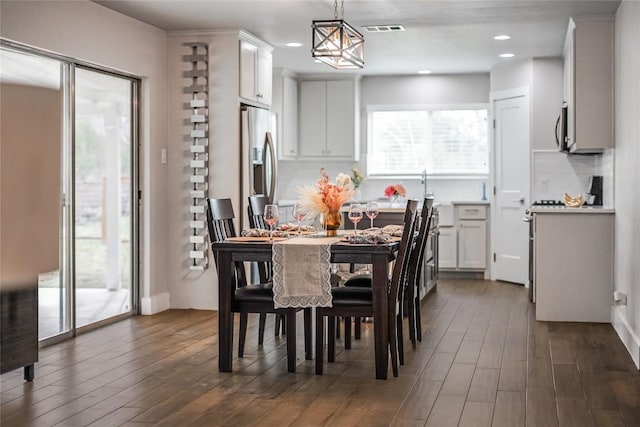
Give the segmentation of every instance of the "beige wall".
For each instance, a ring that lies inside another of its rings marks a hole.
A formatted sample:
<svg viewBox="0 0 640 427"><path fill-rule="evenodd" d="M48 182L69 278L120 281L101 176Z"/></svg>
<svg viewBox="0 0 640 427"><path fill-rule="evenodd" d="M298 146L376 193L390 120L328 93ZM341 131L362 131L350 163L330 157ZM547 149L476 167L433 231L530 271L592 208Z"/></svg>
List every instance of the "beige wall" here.
<svg viewBox="0 0 640 427"><path fill-rule="evenodd" d="M614 307L613 323L621 338L627 345L636 363L640 362L639 348L640 324L640 192L637 187L640 180L640 34L640 1L622 1L616 16L615 87L615 206L616 213L615 230L615 289L628 294L628 306Z"/></svg>
<svg viewBox="0 0 640 427"><path fill-rule="evenodd" d="M62 91L50 88L1 83L0 88L0 111L1 117L0 140L0 286L3 291L14 288L38 286L38 274L56 270L59 264L58 250L59 244L60 198L60 174L62 99Z"/></svg>
<svg viewBox="0 0 640 427"><path fill-rule="evenodd" d="M115 12L89 1L4 1L0 2L0 35L4 38L74 58L119 70L142 78L141 129L141 173L143 196L141 247L142 254L141 279L142 309L144 313L152 313L169 308L167 231L168 227L167 204L167 169L160 161L160 150L167 146L167 85L166 34L161 30Z"/></svg>

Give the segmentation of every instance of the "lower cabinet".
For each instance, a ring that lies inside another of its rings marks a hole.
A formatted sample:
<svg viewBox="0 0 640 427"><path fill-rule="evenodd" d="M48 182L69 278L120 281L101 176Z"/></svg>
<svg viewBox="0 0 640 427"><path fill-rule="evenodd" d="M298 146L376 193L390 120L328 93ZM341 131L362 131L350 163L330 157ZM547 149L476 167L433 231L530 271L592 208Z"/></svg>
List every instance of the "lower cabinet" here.
<svg viewBox="0 0 640 427"><path fill-rule="evenodd" d="M488 240L487 235L487 206L478 204L456 204L447 222L448 226L440 225L439 252L439 268L448 270L475 271L487 269Z"/></svg>
<svg viewBox="0 0 640 427"><path fill-rule="evenodd" d="M458 226L458 268L481 269L486 269L486 257L487 253L486 246L486 221L482 220L460 220Z"/></svg>
<svg viewBox="0 0 640 427"><path fill-rule="evenodd" d="M614 261L614 238L615 220L613 212L591 213L586 209L568 209L567 212L557 214L552 211L534 214L534 288L536 295L536 321L588 322L610 323L613 303Z"/></svg>
<svg viewBox="0 0 640 427"><path fill-rule="evenodd" d="M455 227L440 227L439 230L440 233L439 238L439 268L457 268L457 235Z"/></svg>

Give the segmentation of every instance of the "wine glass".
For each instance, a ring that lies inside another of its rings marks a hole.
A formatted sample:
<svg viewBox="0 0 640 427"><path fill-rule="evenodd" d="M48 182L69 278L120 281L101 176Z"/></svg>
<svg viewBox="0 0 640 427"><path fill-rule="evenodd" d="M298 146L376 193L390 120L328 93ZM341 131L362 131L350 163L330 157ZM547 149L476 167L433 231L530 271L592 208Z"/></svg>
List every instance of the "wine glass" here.
<svg viewBox="0 0 640 427"><path fill-rule="evenodd" d="M373 228L373 223L375 218L378 216L379 210L377 203L375 201L371 201L367 203L366 208L366 213L367 217L370 219L371 224L371 228Z"/></svg>
<svg viewBox="0 0 640 427"><path fill-rule="evenodd" d="M278 223L279 217L278 205L268 204L265 207L263 216L265 223L269 224L270 232L270 242L273 242L273 232L274 226Z"/></svg>
<svg viewBox="0 0 640 427"><path fill-rule="evenodd" d="M297 221L298 225L298 233L297 231L298 237L301 233L301 222L305 217L306 214L301 204L297 202L294 206L293 211L293 218Z"/></svg>
<svg viewBox="0 0 640 427"><path fill-rule="evenodd" d="M361 204L355 203L350 205L349 210L348 216L351 221L354 225L354 234L358 235L357 234L357 225L363 217L363 213Z"/></svg>

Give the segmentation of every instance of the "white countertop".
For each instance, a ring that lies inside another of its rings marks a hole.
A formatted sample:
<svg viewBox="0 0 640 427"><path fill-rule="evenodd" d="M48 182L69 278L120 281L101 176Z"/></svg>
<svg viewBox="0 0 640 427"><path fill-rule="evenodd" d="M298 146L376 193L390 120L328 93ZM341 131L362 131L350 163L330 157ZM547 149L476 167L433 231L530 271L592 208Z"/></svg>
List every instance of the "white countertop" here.
<svg viewBox="0 0 640 427"><path fill-rule="evenodd" d="M529 212L537 214L614 214L615 210L611 208L605 208L598 206L585 206L578 208L572 208L564 206L533 206L529 208Z"/></svg>
<svg viewBox="0 0 640 427"><path fill-rule="evenodd" d="M488 205L491 203L487 200L482 200L478 201L458 201L442 202L439 204L445 204L449 203L455 205Z"/></svg>

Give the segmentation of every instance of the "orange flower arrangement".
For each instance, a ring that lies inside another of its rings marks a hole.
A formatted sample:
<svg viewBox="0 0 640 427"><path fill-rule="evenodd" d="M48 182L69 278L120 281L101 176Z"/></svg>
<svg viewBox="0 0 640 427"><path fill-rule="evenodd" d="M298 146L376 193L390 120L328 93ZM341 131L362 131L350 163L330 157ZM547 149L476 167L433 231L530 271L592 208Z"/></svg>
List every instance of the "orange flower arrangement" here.
<svg viewBox="0 0 640 427"><path fill-rule="evenodd" d="M322 167L321 170L321 177L314 186L307 185L298 189L299 196L299 202L308 219L313 219L322 214L339 211L343 204L355 194L355 190L351 187L351 179L348 175L340 173L337 177L335 183L330 182L329 177Z"/></svg>
<svg viewBox="0 0 640 427"><path fill-rule="evenodd" d="M390 185L385 188L384 193L386 197L390 198L394 196L404 196L406 195L406 191L405 187L401 184L393 184L395 185Z"/></svg>

